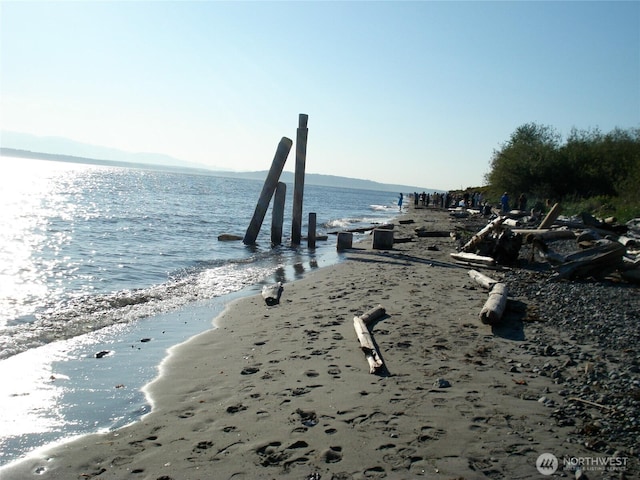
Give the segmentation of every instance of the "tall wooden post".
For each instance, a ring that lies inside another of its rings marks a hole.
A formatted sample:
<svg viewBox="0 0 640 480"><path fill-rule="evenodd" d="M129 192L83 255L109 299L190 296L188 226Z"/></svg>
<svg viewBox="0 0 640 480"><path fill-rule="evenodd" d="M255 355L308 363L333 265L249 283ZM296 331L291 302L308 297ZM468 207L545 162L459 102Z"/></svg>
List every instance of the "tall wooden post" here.
<svg viewBox="0 0 640 480"><path fill-rule="evenodd" d="M304 114L299 114L299 125L297 130L295 175L293 199L292 224L292 228L291 241L292 245L300 245L301 241L302 213L305 173L306 155L308 131L307 125L308 119L308 115Z"/></svg>
<svg viewBox="0 0 640 480"><path fill-rule="evenodd" d="M261 227L270 202L275 190L288 155L292 145L292 140L284 136L279 143L269 172L265 181L251 221L243 239L243 243L247 245L254 245Z"/></svg>
<svg viewBox="0 0 640 480"><path fill-rule="evenodd" d="M280 245L282 242L283 224L285 200L286 196L286 184L282 182L278 182L277 187L275 192L272 215L271 236L271 241L272 245Z"/></svg>
<svg viewBox="0 0 640 480"><path fill-rule="evenodd" d="M316 247L316 213L309 213L308 224L308 248L313 249Z"/></svg>

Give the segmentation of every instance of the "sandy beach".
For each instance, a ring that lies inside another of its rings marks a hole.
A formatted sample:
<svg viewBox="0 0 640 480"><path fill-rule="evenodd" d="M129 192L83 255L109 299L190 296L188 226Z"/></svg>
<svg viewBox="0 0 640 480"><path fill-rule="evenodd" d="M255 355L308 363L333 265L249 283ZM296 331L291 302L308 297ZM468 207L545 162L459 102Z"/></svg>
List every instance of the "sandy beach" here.
<svg viewBox="0 0 640 480"><path fill-rule="evenodd" d="M574 476L563 469L562 458L610 458L614 455L566 440L577 426L559 423L553 415L554 406L566 402L556 377L545 374L545 364L564 365L577 375L589 367L559 355L539 354L541 338L554 338L561 345L561 334L532 314L532 305L523 299L513 299L502 328L483 325L478 318L488 293L469 279L468 268L451 262L456 243L449 237L414 237L415 227L447 232L464 225L444 211L412 209L401 218L415 222L396 225L395 239L413 237L411 242L396 243L391 250L372 250L370 240L354 245L342 263L315 271L300 280L284 284L280 305L268 306L260 295L237 300L215 321L219 328L204 333L173 349L161 368L161 375L146 388L153 402L153 411L137 423L111 433L83 437L26 460L0 472L2 479L80 479L84 478L169 480L222 479L368 479L375 478L486 479L545 478L535 466L541 454L550 452L561 461L556 476ZM371 334L387 367L383 372L372 375L353 328L353 317L382 304L387 314L373 323ZM625 458L625 469L588 471L588 478L637 478L637 444L618 447L616 458ZM490 275L500 280L505 273L491 270ZM593 408L594 419L602 410Z"/></svg>

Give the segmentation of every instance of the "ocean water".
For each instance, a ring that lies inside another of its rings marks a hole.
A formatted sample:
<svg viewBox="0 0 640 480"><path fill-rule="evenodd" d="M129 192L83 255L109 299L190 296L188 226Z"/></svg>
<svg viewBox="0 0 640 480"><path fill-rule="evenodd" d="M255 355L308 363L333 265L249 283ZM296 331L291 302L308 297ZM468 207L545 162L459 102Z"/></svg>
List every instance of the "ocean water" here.
<svg viewBox="0 0 640 480"><path fill-rule="evenodd" d="M122 426L148 412L150 405L141 388L157 374L157 368L170 347L212 326L212 321L229 300L269 282L293 280L308 270L340 261L333 235L313 249L289 246L293 185L287 185L283 246L272 248L270 241L271 210L267 214L256 246L216 240L221 233L244 235L262 187L262 182L204 175L1 157L0 190L0 378L3 384L0 405L5 414L0 422L0 465L5 464L40 446L76 435ZM307 231L307 213L316 212L318 234L391 221L397 213L397 193L325 187L306 185L303 210L303 236ZM108 368L96 360L96 351L120 353Z"/></svg>

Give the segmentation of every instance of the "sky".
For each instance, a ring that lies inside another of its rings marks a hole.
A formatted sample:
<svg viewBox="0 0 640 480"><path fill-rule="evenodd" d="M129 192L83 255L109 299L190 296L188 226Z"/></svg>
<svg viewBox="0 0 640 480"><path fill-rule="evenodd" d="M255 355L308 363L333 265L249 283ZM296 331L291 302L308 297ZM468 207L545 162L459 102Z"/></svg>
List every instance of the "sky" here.
<svg viewBox="0 0 640 480"><path fill-rule="evenodd" d="M248 171L268 169L282 136L295 140L299 113L309 115L306 171L443 190L483 185L492 156L519 126L532 122L553 127L565 138L572 129L640 128L640 2L398 1L233 1L0 1L0 130L63 138L129 151L161 153L214 168ZM295 168L295 145L284 170Z"/></svg>

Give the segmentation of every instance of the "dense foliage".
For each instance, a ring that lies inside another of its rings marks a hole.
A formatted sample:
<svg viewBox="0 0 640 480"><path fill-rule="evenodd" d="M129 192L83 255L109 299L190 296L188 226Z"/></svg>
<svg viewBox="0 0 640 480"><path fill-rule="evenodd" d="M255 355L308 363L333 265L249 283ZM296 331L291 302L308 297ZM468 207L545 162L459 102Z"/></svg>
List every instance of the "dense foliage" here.
<svg viewBox="0 0 640 480"><path fill-rule="evenodd" d="M582 202L586 199L598 198L603 202L623 203L635 210L640 204L640 127L626 130L617 128L605 134L597 130L572 130L564 143L561 137L552 127L530 123L518 127L507 142L494 152L486 179L491 193L496 196L507 190L514 195L524 192L532 198L559 201ZM635 214L630 212L626 216Z"/></svg>

